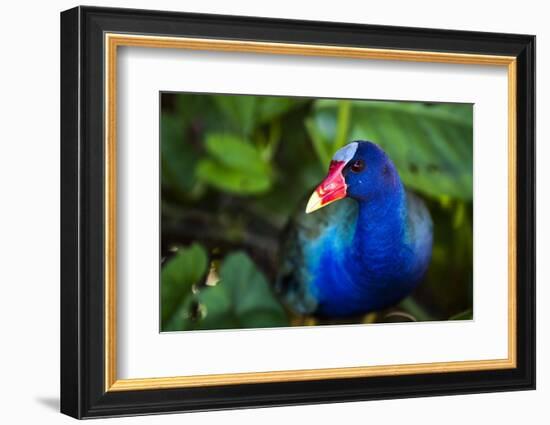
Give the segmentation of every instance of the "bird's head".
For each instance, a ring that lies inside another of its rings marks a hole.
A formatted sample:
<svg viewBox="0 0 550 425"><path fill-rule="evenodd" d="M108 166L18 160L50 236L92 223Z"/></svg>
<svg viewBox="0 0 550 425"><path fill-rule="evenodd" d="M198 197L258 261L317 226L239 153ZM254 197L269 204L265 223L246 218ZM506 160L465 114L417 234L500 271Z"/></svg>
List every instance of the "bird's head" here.
<svg viewBox="0 0 550 425"><path fill-rule="evenodd" d="M328 174L311 195L306 208L306 213L310 213L342 198L348 197L358 200L367 201L389 193L400 185L400 180L396 169L393 163L383 150L374 143L367 141L354 141L341 148L334 154L329 167Z"/></svg>

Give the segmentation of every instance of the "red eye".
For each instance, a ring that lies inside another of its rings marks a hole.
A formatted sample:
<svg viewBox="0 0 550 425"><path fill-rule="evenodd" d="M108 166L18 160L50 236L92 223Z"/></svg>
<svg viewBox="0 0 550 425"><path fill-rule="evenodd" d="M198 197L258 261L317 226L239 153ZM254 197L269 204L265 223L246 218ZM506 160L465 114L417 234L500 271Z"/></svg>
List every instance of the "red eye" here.
<svg viewBox="0 0 550 425"><path fill-rule="evenodd" d="M351 165L350 168L352 172L357 173L358 173L364 170L365 166L365 162L364 161L359 159L360 160L354 160Z"/></svg>

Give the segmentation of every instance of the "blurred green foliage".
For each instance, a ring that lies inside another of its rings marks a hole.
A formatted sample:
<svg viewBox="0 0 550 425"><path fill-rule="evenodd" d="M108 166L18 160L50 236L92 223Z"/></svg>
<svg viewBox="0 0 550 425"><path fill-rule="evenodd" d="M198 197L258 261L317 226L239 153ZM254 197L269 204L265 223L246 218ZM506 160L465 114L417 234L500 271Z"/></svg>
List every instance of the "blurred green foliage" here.
<svg viewBox="0 0 550 425"><path fill-rule="evenodd" d="M161 314L163 330L210 329L281 326L311 323L289 315L272 294L269 283L275 278L280 234L299 202L311 192L324 176L333 153L352 139L372 140L381 146L394 161L406 186L422 195L426 201L434 221L434 242L432 263L424 283L398 306L365 318L351 318L350 321L463 320L472 318L472 134L472 105L292 98L265 96L214 95L163 93L161 99L161 199L162 233Z"/></svg>
<svg viewBox="0 0 550 425"><path fill-rule="evenodd" d="M208 274L209 278L204 286L200 286L201 281L206 278L207 266L205 250L201 245L195 244L190 247L181 249L163 268L161 293L163 306L162 316L163 330L198 330L211 329L286 326L288 322L285 312L270 290L268 282L263 274L245 253L239 252L228 254L221 264L213 263Z"/></svg>

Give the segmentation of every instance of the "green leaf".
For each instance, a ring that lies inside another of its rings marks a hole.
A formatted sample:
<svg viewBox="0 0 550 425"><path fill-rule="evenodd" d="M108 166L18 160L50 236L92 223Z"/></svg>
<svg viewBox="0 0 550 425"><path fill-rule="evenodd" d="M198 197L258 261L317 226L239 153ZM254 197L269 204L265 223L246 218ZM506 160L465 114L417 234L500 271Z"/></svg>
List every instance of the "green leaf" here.
<svg viewBox="0 0 550 425"><path fill-rule="evenodd" d="M231 297L226 287L219 283L214 287L203 287L195 298L201 309L201 314L199 318L188 324L191 329L227 329L240 327L238 321L232 314Z"/></svg>
<svg viewBox="0 0 550 425"><path fill-rule="evenodd" d="M255 124L255 120L256 96L234 95L214 95L214 100L219 108L233 123L238 132L244 135L249 135L254 128Z"/></svg>
<svg viewBox="0 0 550 425"><path fill-rule="evenodd" d="M340 100L338 103L338 113L337 120L338 118L337 132L335 137L334 146L335 150L337 150L344 146L348 137L350 120L351 108L351 102L348 100Z"/></svg>
<svg viewBox="0 0 550 425"><path fill-rule="evenodd" d="M352 103L351 128L348 140L370 140L378 144L385 150L396 165L402 179L406 185L427 195L437 198L447 196L471 201L473 180L472 174L473 154L473 109L471 105L455 104L430 104L406 102L355 101ZM338 100L318 100L315 104L315 121L316 130L326 140L335 140L337 128Z"/></svg>
<svg viewBox="0 0 550 425"><path fill-rule="evenodd" d="M267 123L284 114L298 105L304 102L304 100L284 97L277 97L263 96L258 98L257 107L257 122L260 124Z"/></svg>
<svg viewBox="0 0 550 425"><path fill-rule="evenodd" d="M263 193L270 189L272 181L272 174L270 166L262 157L261 153L253 146L237 136L220 133L212 133L207 135L205 145L209 153L213 158L204 159L199 162L196 171L197 178L219 190L242 195Z"/></svg>
<svg viewBox="0 0 550 425"><path fill-rule="evenodd" d="M163 114L161 117L161 165L162 185L167 186L176 191L184 197L188 194L194 183L194 170L198 157L196 153L185 139L184 134L184 127L180 119L176 115Z"/></svg>
<svg viewBox="0 0 550 425"><path fill-rule="evenodd" d="M419 304L410 296L401 301L402 302L398 305L414 317L418 321L430 321L435 319L424 309L424 307Z"/></svg>
<svg viewBox="0 0 550 425"><path fill-rule="evenodd" d="M270 122L286 113L297 106L306 103L307 99L290 98L273 96L226 95L217 95L213 97L220 112L231 121L233 129L241 135L248 136L259 126Z"/></svg>
<svg viewBox="0 0 550 425"><path fill-rule="evenodd" d="M330 149L321 129L316 124L312 118L307 118L305 121L305 126L308 132L309 136L312 141L314 149L321 164L325 168L330 162L331 156Z"/></svg>
<svg viewBox="0 0 550 425"><path fill-rule="evenodd" d="M289 324L284 310L272 293L269 285L264 275L256 266L245 253L238 252L228 255L224 260L219 271L220 280L216 285L202 288L195 297L196 302L200 305L201 315L193 321L186 323L188 329L203 329L252 328L284 326Z"/></svg>
<svg viewBox="0 0 550 425"><path fill-rule="evenodd" d="M237 252L227 256L221 266L219 275L221 284L225 286L230 292L235 311L239 315L252 310L261 309L283 311L279 304L274 298L267 281L262 273L244 252Z"/></svg>
<svg viewBox="0 0 550 425"><path fill-rule="evenodd" d="M242 171L248 174L268 175L270 172L269 164L264 161L259 151L250 143L234 135L221 133L209 133L206 137L206 142L205 146L208 151L215 159L229 168Z"/></svg>
<svg viewBox="0 0 550 425"><path fill-rule="evenodd" d="M271 186L271 180L269 176L265 175L248 173L244 170L233 169L210 159L205 159L200 161L196 169L196 174L197 178L214 187L220 190L236 194L246 195L251 194L258 194L263 193L269 190Z"/></svg>
<svg viewBox="0 0 550 425"><path fill-rule="evenodd" d="M161 271L161 309L162 329L164 330L175 314L180 306L191 292L193 285L199 284L204 277L207 266L207 255L205 249L199 244L194 244L189 247L181 249L163 267Z"/></svg>
<svg viewBox="0 0 550 425"><path fill-rule="evenodd" d="M448 319L449 320L472 320L473 317L473 313L472 309L467 309L469 310L464 311L453 316Z"/></svg>

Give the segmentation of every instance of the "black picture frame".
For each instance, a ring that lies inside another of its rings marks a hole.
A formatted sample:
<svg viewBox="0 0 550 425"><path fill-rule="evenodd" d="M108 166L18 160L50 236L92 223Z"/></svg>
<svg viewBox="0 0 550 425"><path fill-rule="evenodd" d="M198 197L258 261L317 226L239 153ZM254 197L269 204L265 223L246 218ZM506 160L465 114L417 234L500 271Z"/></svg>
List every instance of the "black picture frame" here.
<svg viewBox="0 0 550 425"><path fill-rule="evenodd" d="M61 13L61 403L61 412L79 418L318 403L535 389L535 37L530 35L504 34L275 19L88 7L77 7ZM517 314L517 368L510 369L303 381L113 392L105 391L104 290L104 181L105 174L104 153L104 36L107 32L289 43L514 56L517 60Z"/></svg>

